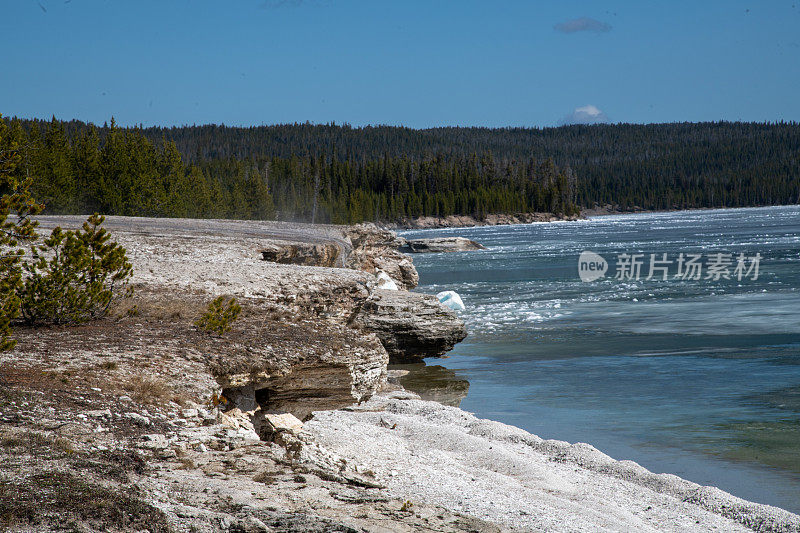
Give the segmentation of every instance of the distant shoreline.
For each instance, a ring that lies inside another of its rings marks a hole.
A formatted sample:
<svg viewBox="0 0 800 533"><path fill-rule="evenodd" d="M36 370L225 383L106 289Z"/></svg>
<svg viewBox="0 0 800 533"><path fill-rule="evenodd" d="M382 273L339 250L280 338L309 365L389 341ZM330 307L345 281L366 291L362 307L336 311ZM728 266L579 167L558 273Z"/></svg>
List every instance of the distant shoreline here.
<svg viewBox="0 0 800 533"><path fill-rule="evenodd" d="M583 218L579 215L558 215L546 212L535 212L533 213L501 214L490 214L481 219L475 217L471 215L452 215L445 217L425 216L412 219L405 219L395 223L386 223L380 225L393 230L452 228L520 224L539 222L551 222L565 220L573 221Z"/></svg>
<svg viewBox="0 0 800 533"><path fill-rule="evenodd" d="M579 215L562 215L546 212L542 212L507 214L493 214L487 215L482 219L469 215L451 215L446 217L426 216L411 219L407 219L394 223L384 223L379 226L394 230L410 230L456 228L461 228L504 225L583 220L595 217L618 215L661 213L667 213L683 211L707 211L723 209L747 209L790 206L799 204L775 204L771 205L739 206L733 207L694 207L682 209L644 209L637 206L624 210L610 205L581 210Z"/></svg>

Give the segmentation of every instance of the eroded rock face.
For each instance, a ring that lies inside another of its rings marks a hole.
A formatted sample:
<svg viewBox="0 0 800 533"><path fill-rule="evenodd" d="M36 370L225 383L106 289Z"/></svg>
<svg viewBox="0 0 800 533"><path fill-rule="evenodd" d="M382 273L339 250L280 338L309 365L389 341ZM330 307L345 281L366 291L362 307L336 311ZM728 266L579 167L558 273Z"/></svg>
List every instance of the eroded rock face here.
<svg viewBox="0 0 800 533"><path fill-rule="evenodd" d="M385 383L388 354L376 336L335 324L321 324L313 331L298 330L287 334L285 338L265 340L268 345L262 350L240 351L217 357L210 362L211 370L226 399L228 408L237 408L244 412L253 412L261 409L268 412L288 412L302 420L313 411L339 408L366 400Z"/></svg>
<svg viewBox="0 0 800 533"><path fill-rule="evenodd" d="M376 270L380 270L385 272L397 283L398 287L405 290L409 290L415 288L419 282L419 276L413 264L412 260L399 252L385 256L374 257L373 262Z"/></svg>
<svg viewBox="0 0 800 533"><path fill-rule="evenodd" d="M379 271L383 271L395 281L401 289L409 290L417 286L419 277L411 259L399 250L406 244L405 239L398 237L393 231L383 230L372 224L360 224L358 225L326 230L340 233L335 238L330 236L325 240L313 242L271 240L263 243L259 250L264 260L273 263L325 267L344 267L376 275Z"/></svg>
<svg viewBox="0 0 800 533"><path fill-rule="evenodd" d="M380 270L389 275L398 285L400 289L410 290L417 286L419 280L419 276L410 258L400 251L401 247L405 246L406 241L391 231L379 229L373 224L360 224L349 228L347 235L351 242L353 247L347 258L346 263L348 267L375 274Z"/></svg>
<svg viewBox="0 0 800 533"><path fill-rule="evenodd" d="M427 357L440 357L467 336L466 328L462 320L451 310L442 305L434 296L403 291L394 291L378 289L367 299L354 319L354 323L368 331L375 333L389 354L390 363L400 363L420 361Z"/></svg>
<svg viewBox="0 0 800 533"><path fill-rule="evenodd" d="M262 247L260 251L264 260L270 262L284 264L331 267L337 266L341 253L340 247L332 243L316 243L284 242L276 241Z"/></svg>
<svg viewBox="0 0 800 533"><path fill-rule="evenodd" d="M485 249L485 247L475 241L462 237L446 237L442 238L420 239L410 239L406 241L406 245L400 250L416 253L430 253L451 252L472 251Z"/></svg>

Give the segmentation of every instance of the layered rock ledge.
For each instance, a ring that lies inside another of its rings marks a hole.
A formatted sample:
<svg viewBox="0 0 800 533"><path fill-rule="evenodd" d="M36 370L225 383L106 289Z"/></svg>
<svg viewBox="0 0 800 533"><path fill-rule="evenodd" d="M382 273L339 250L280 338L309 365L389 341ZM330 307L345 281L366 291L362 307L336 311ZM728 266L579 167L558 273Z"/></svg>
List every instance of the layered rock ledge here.
<svg viewBox="0 0 800 533"><path fill-rule="evenodd" d="M220 350L209 358L209 367L230 407L234 407L257 417L259 412L289 412L301 420L309 416L313 411L340 408L369 399L385 382L389 358L387 352L374 334L366 334L335 324L288 324L282 332L263 331L259 338L250 339L246 350Z"/></svg>
<svg viewBox="0 0 800 533"><path fill-rule="evenodd" d="M408 292L376 289L365 302L354 319L354 323L377 335L386 349L392 363L404 363L421 361L425 357L441 357L467 336L465 325L452 310L442 305L435 296Z"/></svg>
<svg viewBox="0 0 800 533"><path fill-rule="evenodd" d="M347 227L323 226L325 233L321 234L326 241L321 242L307 237L303 240L273 239L259 250L263 260L274 263L326 267L343 267L375 274L383 272L390 276L400 288L408 290L417 286L419 277L410 258L400 251L406 241L390 231L379 229L373 224L360 224Z"/></svg>

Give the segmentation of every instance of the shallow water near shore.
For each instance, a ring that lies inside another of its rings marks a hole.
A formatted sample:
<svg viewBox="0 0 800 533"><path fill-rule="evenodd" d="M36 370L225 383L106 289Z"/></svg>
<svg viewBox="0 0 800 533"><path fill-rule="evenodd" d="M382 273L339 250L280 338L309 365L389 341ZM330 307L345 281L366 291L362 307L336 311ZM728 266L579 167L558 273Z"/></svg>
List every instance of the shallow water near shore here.
<svg viewBox="0 0 800 533"><path fill-rule="evenodd" d="M421 278L419 292L457 291L468 308L462 315L471 334L444 359L428 361L455 371L455 378L469 380L469 390L460 407L478 415L519 426L544 438L586 442L617 459L631 459L656 472L669 472L704 485L715 485L737 496L800 513L800 206L606 216L583 221L403 232L406 237L464 236L482 243L487 251L414 255ZM730 279L698 279L676 280L679 254L700 253L706 266L716 253L731 254ZM605 278L583 283L578 276L578 258L582 251L593 251L610 262ZM642 279L614 279L622 253L643 254ZM760 254L759 275L738 279L734 272L738 255L743 253L748 267L756 253ZM661 258L673 260L666 280L659 274L646 281L651 253Z"/></svg>

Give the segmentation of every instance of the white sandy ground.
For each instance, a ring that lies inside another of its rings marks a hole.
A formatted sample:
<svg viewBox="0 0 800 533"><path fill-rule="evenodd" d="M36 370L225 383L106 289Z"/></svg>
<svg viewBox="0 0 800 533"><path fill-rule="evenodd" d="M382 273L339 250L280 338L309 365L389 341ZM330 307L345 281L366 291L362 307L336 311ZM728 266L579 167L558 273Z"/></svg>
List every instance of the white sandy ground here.
<svg viewBox="0 0 800 533"><path fill-rule="evenodd" d="M633 532L666 531L682 532L697 531L800 531L800 517L778 508L747 502L713 487L702 487L670 474L653 474L632 461L616 461L587 444L545 440L512 426L476 417L460 409L414 399L401 400L378 396L360 406L344 410L317 412L303 430L326 449L365 469L372 470L395 496L438 505L523 531L628 531Z"/></svg>
<svg viewBox="0 0 800 533"><path fill-rule="evenodd" d="M356 280L368 280L366 273L344 268L331 268L274 264L262 260L259 250L276 239L293 240L312 243L333 243L350 246L342 240L341 231L330 226L286 223L282 222L174 219L109 216L103 226L112 233L113 240L125 247L130 261L134 265L132 282L176 291L201 290L213 295L228 294L239 297L264 298L291 297L299 292L298 288L308 291L347 285ZM37 216L40 226L40 234L46 235L56 224L66 229L80 228L86 216Z"/></svg>

